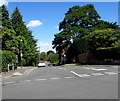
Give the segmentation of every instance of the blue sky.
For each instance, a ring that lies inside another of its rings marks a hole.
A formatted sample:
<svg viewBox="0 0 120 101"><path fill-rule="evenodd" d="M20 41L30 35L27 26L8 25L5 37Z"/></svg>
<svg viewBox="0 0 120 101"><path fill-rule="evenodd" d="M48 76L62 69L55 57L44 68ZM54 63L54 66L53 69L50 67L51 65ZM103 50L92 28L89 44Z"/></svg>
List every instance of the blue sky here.
<svg viewBox="0 0 120 101"><path fill-rule="evenodd" d="M47 51L52 49L52 45L51 45L54 38L54 34L58 33L59 32L58 27L59 22L63 21L64 15L70 7L77 5L83 6L87 4L93 4L95 8L101 17L101 19L106 21L113 22L118 22L118 3L116 2L9 2L7 6L8 11L12 14L16 6L17 7L18 7L20 11L22 16L23 16L23 20L28 27L33 33L31 34L35 37L34 38L38 40L38 45L40 46L40 50L41 52L43 51L47 52Z"/></svg>

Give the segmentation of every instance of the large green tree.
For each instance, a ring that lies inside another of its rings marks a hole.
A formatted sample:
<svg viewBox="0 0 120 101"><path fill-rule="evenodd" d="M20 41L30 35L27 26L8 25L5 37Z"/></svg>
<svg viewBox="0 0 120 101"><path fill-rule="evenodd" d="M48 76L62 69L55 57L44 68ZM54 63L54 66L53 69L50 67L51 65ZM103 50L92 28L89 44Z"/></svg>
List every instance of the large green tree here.
<svg viewBox="0 0 120 101"><path fill-rule="evenodd" d="M4 6L1 6L2 12L1 11L2 19L2 26L8 28L8 29L12 29L12 24L9 17L9 13L7 9L6 10L6 6L2 5Z"/></svg>
<svg viewBox="0 0 120 101"><path fill-rule="evenodd" d="M59 29L61 32L57 34L56 33L54 40L52 44L55 45L52 47L57 49L59 54L60 54L61 49L66 48L66 50L71 49L71 43L73 43L73 42L75 38L75 37L80 38L86 36L84 35L88 35L91 30L91 28L92 28L97 25L97 22L100 17L96 10L95 10L93 5L89 4L90 5L86 5L82 7L78 6L73 6L72 8L68 8L70 9L65 13L65 17L62 22L61 21L59 25Z"/></svg>
<svg viewBox="0 0 120 101"><path fill-rule="evenodd" d="M96 30L90 33L89 35L85 36L88 40L88 45L91 51L93 50L93 51L101 49L114 48L113 43L114 45L116 41L117 42L119 39L120 41L120 31L119 30L111 29L104 29L102 30Z"/></svg>
<svg viewBox="0 0 120 101"><path fill-rule="evenodd" d="M67 56L70 58L74 57L79 54L84 53L91 51L89 47L90 43L89 43L87 38L84 36L87 36L92 32L96 30L102 30L110 28L110 29L114 29L118 30L119 28L115 21L115 23L112 22L112 23L105 21L99 19L101 18L100 16L97 12L92 4L88 4L90 5L81 6L83 7L78 6L74 6L68 10L65 14L65 16L62 22L60 22L59 27L60 33L55 34L55 37L52 43L53 44L53 48L57 48L56 49L59 54L61 54L60 50L65 49ZM104 37L104 33L101 33L102 37ZM107 45L105 42L104 44L107 46Z"/></svg>
<svg viewBox="0 0 120 101"><path fill-rule="evenodd" d="M11 18L13 29L15 30L17 38L16 36L16 39L13 41L16 41L16 45L19 45L16 47L19 47L19 51L18 56L19 60L21 60L21 54L22 56L23 60L24 59L23 63L24 61L24 64L29 65L35 65L36 60L37 56L37 52L36 45L37 40L34 39L32 35L32 32L30 31L29 30L26 26L23 21L23 18L18 8L16 6L16 8L13 13Z"/></svg>

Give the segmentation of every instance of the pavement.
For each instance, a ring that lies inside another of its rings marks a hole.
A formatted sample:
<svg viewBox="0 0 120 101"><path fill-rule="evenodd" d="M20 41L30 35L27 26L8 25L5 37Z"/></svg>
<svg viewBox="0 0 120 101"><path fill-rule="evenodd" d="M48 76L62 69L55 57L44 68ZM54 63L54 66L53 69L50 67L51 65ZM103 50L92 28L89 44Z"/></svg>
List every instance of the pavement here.
<svg viewBox="0 0 120 101"><path fill-rule="evenodd" d="M12 70L8 72L3 73L5 72L1 73L2 74L2 78L5 79L16 76L22 76L23 74L27 74L31 72L36 69L38 68L36 67L28 67L24 68L20 68L15 70Z"/></svg>

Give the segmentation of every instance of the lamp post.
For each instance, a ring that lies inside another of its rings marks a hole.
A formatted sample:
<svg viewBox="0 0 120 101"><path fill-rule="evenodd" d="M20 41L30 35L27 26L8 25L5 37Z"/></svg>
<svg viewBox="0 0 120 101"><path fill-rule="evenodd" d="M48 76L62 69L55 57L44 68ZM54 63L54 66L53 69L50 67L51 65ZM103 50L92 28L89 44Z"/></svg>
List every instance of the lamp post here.
<svg viewBox="0 0 120 101"><path fill-rule="evenodd" d="M23 40L21 38L20 43L21 46L20 47L21 52L20 53L20 59L21 57L20 65L22 68L22 55L23 57L22 50L22 42Z"/></svg>

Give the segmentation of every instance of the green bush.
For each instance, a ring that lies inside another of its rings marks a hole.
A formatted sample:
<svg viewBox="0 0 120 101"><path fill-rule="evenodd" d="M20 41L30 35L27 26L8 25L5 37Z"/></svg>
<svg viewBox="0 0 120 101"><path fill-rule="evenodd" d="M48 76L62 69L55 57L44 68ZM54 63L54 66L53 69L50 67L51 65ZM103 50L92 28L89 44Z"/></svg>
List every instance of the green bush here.
<svg viewBox="0 0 120 101"><path fill-rule="evenodd" d="M16 54L15 54L12 52L5 50L3 50L2 53L2 69L3 73L5 71L7 71L8 64L11 63L9 64L14 64L15 70L17 66L17 63ZM10 67L10 69L11 69L11 68Z"/></svg>
<svg viewBox="0 0 120 101"><path fill-rule="evenodd" d="M55 64L59 63L58 54L56 53L50 53L47 57L49 61L53 64Z"/></svg>

